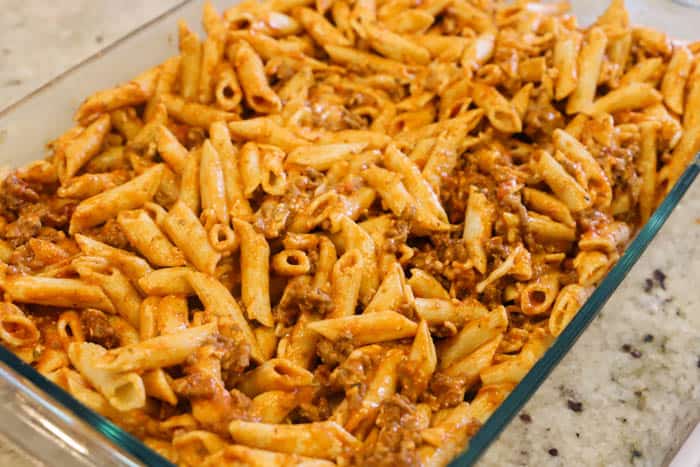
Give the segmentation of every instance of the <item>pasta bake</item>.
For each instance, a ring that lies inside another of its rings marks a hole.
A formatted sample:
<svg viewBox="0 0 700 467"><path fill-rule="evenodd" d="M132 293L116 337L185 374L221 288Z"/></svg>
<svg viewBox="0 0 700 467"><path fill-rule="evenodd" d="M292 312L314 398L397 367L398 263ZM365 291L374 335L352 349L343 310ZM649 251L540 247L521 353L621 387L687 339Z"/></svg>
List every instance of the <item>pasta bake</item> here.
<svg viewBox="0 0 700 467"><path fill-rule="evenodd" d="M117 423L167 459L181 466L444 466L452 460L563 331L700 149L700 43L675 42L662 32L631 24L622 1L614 0L592 26L581 27L564 2L477 0L246 0L222 11L204 2L201 36L182 20L178 25L179 53L127 82L91 95L76 109L74 126L49 144L47 158L0 175L0 342L87 407Z"/></svg>

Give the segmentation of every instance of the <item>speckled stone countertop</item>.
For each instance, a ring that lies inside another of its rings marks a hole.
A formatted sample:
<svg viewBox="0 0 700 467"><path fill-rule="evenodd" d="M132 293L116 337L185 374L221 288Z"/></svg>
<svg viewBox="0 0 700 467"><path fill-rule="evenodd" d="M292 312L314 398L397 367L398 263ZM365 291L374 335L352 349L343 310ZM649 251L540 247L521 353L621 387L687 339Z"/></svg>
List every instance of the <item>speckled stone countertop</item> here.
<svg viewBox="0 0 700 467"><path fill-rule="evenodd" d="M700 187L700 181L691 188L668 222L600 315L520 414L506 429L481 460L479 466L658 466L667 464L692 428L700 418ZM176 4L178 0L121 1L65 0L52 7L42 0L0 0L0 109L134 28ZM35 465L0 437L0 466L22 466Z"/></svg>

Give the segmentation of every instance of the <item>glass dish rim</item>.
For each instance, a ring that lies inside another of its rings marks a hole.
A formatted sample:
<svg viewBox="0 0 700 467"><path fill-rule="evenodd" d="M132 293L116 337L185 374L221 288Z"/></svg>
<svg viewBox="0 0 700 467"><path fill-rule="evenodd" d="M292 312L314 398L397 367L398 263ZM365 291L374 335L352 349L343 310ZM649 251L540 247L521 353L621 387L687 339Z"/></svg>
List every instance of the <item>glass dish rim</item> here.
<svg viewBox="0 0 700 467"><path fill-rule="evenodd" d="M450 467L466 467L474 465L517 413L533 395L597 315L662 227L700 172L700 153L698 153L660 205L626 248L623 254L564 330L472 438L461 453L449 463ZM0 344L0 360L19 376L27 380L70 413L76 416L110 441L147 465L175 466L140 440L127 432L108 419L85 406L63 389L46 378L8 349ZM173 6L47 81L29 93L0 109L0 118L9 117L15 109L56 83L70 77L76 71L119 46L133 36L174 15L183 7L202 0L181 0ZM67 415L53 406L48 408L61 419L68 422ZM34 392L34 388L26 387L28 391Z"/></svg>

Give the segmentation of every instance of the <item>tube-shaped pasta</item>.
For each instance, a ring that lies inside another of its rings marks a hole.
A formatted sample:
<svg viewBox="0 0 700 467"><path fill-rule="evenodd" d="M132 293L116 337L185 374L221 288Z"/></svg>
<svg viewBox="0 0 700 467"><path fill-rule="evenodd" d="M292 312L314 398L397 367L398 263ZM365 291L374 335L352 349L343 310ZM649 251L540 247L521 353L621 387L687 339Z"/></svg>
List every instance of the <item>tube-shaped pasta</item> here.
<svg viewBox="0 0 700 467"><path fill-rule="evenodd" d="M415 198L425 209L442 222L448 222L447 216L436 194L428 182L422 175L415 163L393 145L389 145L385 151L383 160L386 167L391 170L402 175L403 181L410 187Z"/></svg>
<svg viewBox="0 0 700 467"><path fill-rule="evenodd" d="M224 224L229 224L229 210L227 204L226 188L222 162L218 153L209 140L205 140L203 144L200 163L200 189L202 210L206 210L211 209L218 221Z"/></svg>
<svg viewBox="0 0 700 467"><path fill-rule="evenodd" d="M128 177L127 173L121 170L104 173L89 173L71 178L57 189L57 195L61 197L76 199L86 199L99 193L110 189L127 181Z"/></svg>
<svg viewBox="0 0 700 467"><path fill-rule="evenodd" d="M428 446L422 447L419 451L419 458L422 465L431 467L435 467L447 464L450 460L462 450L469 436L477 430L479 426L474 417L469 403L463 402L453 408L440 412L439 422L435 422L430 429L433 433L434 441L430 443L436 447ZM423 431L425 434L428 430Z"/></svg>
<svg viewBox="0 0 700 467"><path fill-rule="evenodd" d="M580 251L574 259L573 263L578 277L578 284L585 286L591 286L599 283L607 272L611 265L611 261L605 253L598 251Z"/></svg>
<svg viewBox="0 0 700 467"><path fill-rule="evenodd" d="M205 459L225 449L228 443L218 435L204 430L195 430L187 432L181 432L172 437L172 445L177 451L179 463L190 466L201 465ZM204 4L209 6L209 3Z"/></svg>
<svg viewBox="0 0 700 467"><path fill-rule="evenodd" d="M181 97L170 94L163 94L161 99L167 110L168 115L189 125L206 129L213 123L217 121L229 121L238 119L237 114L223 111L214 107L187 101Z"/></svg>
<svg viewBox="0 0 700 467"><path fill-rule="evenodd" d="M329 22L325 18L322 14L320 14L309 8L301 7L294 11L295 18L299 21L311 37L321 46L331 45L344 46L351 46L351 42Z"/></svg>
<svg viewBox="0 0 700 467"><path fill-rule="evenodd" d="M188 155L188 152L166 126L161 125L157 127L156 133L156 137L158 152L162 158L176 174L182 174L185 166Z"/></svg>
<svg viewBox="0 0 700 467"><path fill-rule="evenodd" d="M512 104L493 87L479 83L472 83L472 98L477 106L481 108L485 111L486 116L495 128L505 133L519 133L522 129L522 123L518 114Z"/></svg>
<svg viewBox="0 0 700 467"><path fill-rule="evenodd" d="M508 382L485 385L480 388L471 404L472 413L478 422L482 424L490 417L515 387L515 383Z"/></svg>
<svg viewBox="0 0 700 467"><path fill-rule="evenodd" d="M246 374L237 387L241 391L250 397L269 391L278 390L291 391L298 388L311 385L313 378L313 374L307 370L292 363L292 362L278 358L269 360Z"/></svg>
<svg viewBox="0 0 700 467"><path fill-rule="evenodd" d="M312 313L302 313L289 334L280 340L277 351L278 356L287 360L303 368L310 369L316 354L316 345L320 335L307 328L307 324L318 319L318 316Z"/></svg>
<svg viewBox="0 0 700 467"><path fill-rule="evenodd" d="M403 270L398 262L394 262L389 268L375 295L365 308L364 313L371 313L386 310L397 310L399 306L406 302L412 302L412 294L407 288Z"/></svg>
<svg viewBox="0 0 700 467"><path fill-rule="evenodd" d="M200 74L198 84L198 92L197 97L200 103L205 104L211 102L213 95L213 84L215 71L223 55L226 38L226 28L222 18L210 2L205 3L203 11L203 22L207 33L207 37L202 47L201 57Z"/></svg>
<svg viewBox="0 0 700 467"><path fill-rule="evenodd" d="M198 148L190 151L188 156L185 160L181 176L178 199L183 203L194 213L200 213L200 168L201 150Z"/></svg>
<svg viewBox="0 0 700 467"><path fill-rule="evenodd" d="M474 299L468 299L461 301L454 299L450 300L437 298L415 298L414 302L417 315L423 320L426 320L430 326L441 326L448 323L458 327L462 326L464 322L480 318L488 313L488 309L482 304Z"/></svg>
<svg viewBox="0 0 700 467"><path fill-rule="evenodd" d="M112 264L120 269L131 281L136 282L147 274L154 272L145 260L135 255L123 250L108 245L81 234L77 234L73 237L83 253L90 256L97 256L105 258Z"/></svg>
<svg viewBox="0 0 700 467"><path fill-rule="evenodd" d="M575 222L568 207L561 201L555 197L541 191L527 187L526 186L523 190L523 199L527 207L537 212L548 216L553 219L570 227L575 227Z"/></svg>
<svg viewBox="0 0 700 467"><path fill-rule="evenodd" d="M73 342L82 342L86 340L83 331L83 327L78 313L74 311L64 311L59 317L56 323L60 344L66 352L69 345ZM22 329L24 324L20 321L18 328L21 330L19 334L20 336L22 331L31 337L32 333ZM2 331L6 329L4 316L0 316L2 320ZM36 336L38 339L38 331L35 327ZM34 326L32 322L30 321L31 325Z"/></svg>
<svg viewBox="0 0 700 467"><path fill-rule="evenodd" d="M107 369L100 368L98 362L108 352L103 347L92 343L83 342L70 344L68 354L72 364L109 402L113 407L121 411L142 408L147 400L142 379L134 372L114 372Z"/></svg>
<svg viewBox="0 0 700 467"><path fill-rule="evenodd" d="M268 449L286 453L328 459L334 459L341 455L344 449L355 446L360 442L335 422L319 422L292 425L284 424L277 425L233 420L229 426L229 432L236 443L260 449Z"/></svg>
<svg viewBox="0 0 700 467"><path fill-rule="evenodd" d="M111 128L111 120L109 114L103 114L93 122L81 133L66 145L63 158L66 166L60 165L58 171L59 177L63 183L72 177L93 157L98 154L103 144L105 138Z"/></svg>
<svg viewBox="0 0 700 467"><path fill-rule="evenodd" d="M523 378L536 362L544 353L554 337L541 328L536 328L531 334L521 351L516 357L491 366L482 370L480 374L483 385L488 385L506 383L512 383L517 384Z"/></svg>
<svg viewBox="0 0 700 467"><path fill-rule="evenodd" d="M117 220L124 233L131 244L148 259L151 264L162 267L170 267L184 265L185 261L184 255L170 242L153 220L142 208L141 210L123 211L118 214Z"/></svg>
<svg viewBox="0 0 700 467"><path fill-rule="evenodd" d="M449 300L450 297L448 293L437 279L422 269L414 268L411 271L411 277L407 280L407 284L411 287L413 294L417 297L431 299L438 299Z"/></svg>
<svg viewBox="0 0 700 467"><path fill-rule="evenodd" d="M375 293L379 284L379 278L376 265L377 261L376 246L371 236L363 228L346 216L341 216L339 222L340 228L340 232L334 240L341 239L345 250L354 249L358 249L362 255L362 264L363 270L362 279L360 285L360 301L363 303L368 303Z"/></svg>
<svg viewBox="0 0 700 467"><path fill-rule="evenodd" d="M202 466L205 467L233 467L243 465L253 467L286 467L290 466L309 467L332 467L337 465L333 462L321 459L315 459L294 454L290 454L259 449L254 449L239 445L229 445L228 447L206 458Z"/></svg>
<svg viewBox="0 0 700 467"><path fill-rule="evenodd" d="M299 146L309 145L308 142L300 138L289 129L282 126L272 119L268 117L260 117L256 118L232 122L228 124L233 139L239 141L252 141L261 143L265 143L277 146L284 151L290 151Z"/></svg>
<svg viewBox="0 0 700 467"><path fill-rule="evenodd" d="M218 73L215 85L214 94L216 105L223 110L229 112L234 111L240 104L243 97L243 93L234 70L228 63L220 63Z"/></svg>
<svg viewBox="0 0 700 467"><path fill-rule="evenodd" d="M485 273L487 265L487 260L485 248L485 243L491 236L494 213L493 205L488 200L486 196L476 186L470 186L469 197L465 216L463 236L469 256L473 263L475 268L481 273Z"/></svg>
<svg viewBox="0 0 700 467"><path fill-rule="evenodd" d="M543 243L553 244L571 242L576 239L576 228L551 220L549 217L532 212L528 212L527 228L535 237L539 241Z"/></svg>
<svg viewBox="0 0 700 467"><path fill-rule="evenodd" d="M251 356L255 361L260 362L264 361L252 330L249 324L246 320L238 304L229 291L217 280L207 275L192 270L188 275L189 282L206 308L221 319L226 320L230 320L240 331L244 340L251 348Z"/></svg>
<svg viewBox="0 0 700 467"><path fill-rule="evenodd" d="M82 280L74 279L31 276L11 276L7 275L2 282L3 289L11 302L36 304L56 307L81 309L88 308L95 308L113 313L115 310L114 306L99 286L90 284Z"/></svg>
<svg viewBox="0 0 700 467"><path fill-rule="evenodd" d="M502 334L499 334L473 351L457 360L451 365L443 370L444 374L453 378L457 378L463 383L465 390L469 390L474 384L478 382L481 371L489 367L492 363L497 350L502 341Z"/></svg>
<svg viewBox="0 0 700 467"><path fill-rule="evenodd" d="M539 277L525 286L520 293L520 306L522 313L529 316L540 315L547 313L552 305L559 291L559 278L557 274L546 274Z"/></svg>
<svg viewBox="0 0 700 467"><path fill-rule="evenodd" d="M678 114L682 114L684 109L685 88L691 68L693 59L693 55L688 48L682 45L675 45L673 55L668 65L661 84L661 92L663 96L664 102L669 109Z"/></svg>
<svg viewBox="0 0 700 467"><path fill-rule="evenodd" d="M300 404L301 399L298 391L271 390L266 392L261 393L254 398L252 402L251 411L261 422L274 424L283 423L289 413Z"/></svg>
<svg viewBox="0 0 700 467"><path fill-rule="evenodd" d="M116 216L120 211L139 208L152 199L159 187L161 180L163 166L159 164L152 167L128 182L82 201L75 209L70 222L69 232L73 234L87 228L92 227Z"/></svg>
<svg viewBox="0 0 700 467"><path fill-rule="evenodd" d="M398 62L413 65L426 65L430 60L431 56L429 51L422 46L388 29L383 28L370 23L365 23L361 27L371 48L388 58Z"/></svg>
<svg viewBox="0 0 700 467"><path fill-rule="evenodd" d="M571 175L566 172L559 162L546 151L540 151L534 155L537 173L541 175L560 201L561 200L568 208L571 212L575 213L583 210L590 206L592 202L591 197L579 184Z"/></svg>
<svg viewBox="0 0 700 467"><path fill-rule="evenodd" d="M142 379L145 391L148 396L166 402L172 406L176 406L178 402L177 397L171 386L171 380L167 373L162 368L145 371L142 375Z"/></svg>
<svg viewBox="0 0 700 467"><path fill-rule="evenodd" d="M113 304L116 312L129 322L133 326L138 327L139 321L139 310L141 302L141 298L139 294L128 279L120 270L109 265L100 258L92 257L78 257L72 263L74 268L80 275L81 279L88 283L99 286L104 292Z"/></svg>
<svg viewBox="0 0 700 467"><path fill-rule="evenodd" d="M213 274L217 264L221 258L221 254L215 251L208 241L207 233L197 217L193 213L182 201L178 201L170 210L164 218L162 222L162 228L175 245L182 251L187 259L199 270L209 274Z"/></svg>
<svg viewBox="0 0 700 467"><path fill-rule="evenodd" d="M578 311L583 305L588 297L589 293L589 289L577 284L570 284L561 289L552 308L548 322L548 329L553 336L558 336L566 327Z"/></svg>
<svg viewBox="0 0 700 467"><path fill-rule="evenodd" d="M335 263L333 267L331 279L331 296L333 308L329 315L332 318L338 318L354 315L359 295L360 288L363 270L363 258L361 252L357 249L351 249L341 256Z"/></svg>
<svg viewBox="0 0 700 467"><path fill-rule="evenodd" d="M95 360L96 367L109 371L120 373L135 371L151 370L181 364L212 336L217 332L216 322L200 326L192 327L172 334L155 337L129 345L116 348L108 351Z"/></svg>
<svg viewBox="0 0 700 467"><path fill-rule="evenodd" d="M581 36L577 33L572 33L564 32L558 37L553 50L553 65L558 71L557 77L555 83L555 96L556 100L561 100L569 96L575 89L577 85L578 77L577 59L579 52L581 41Z"/></svg>
<svg viewBox="0 0 700 467"><path fill-rule="evenodd" d="M344 336L349 336L356 346L384 342L414 336L417 329L416 323L394 311L380 311L373 313L321 320L309 323L308 327L312 330L331 340L336 340Z"/></svg>
<svg viewBox="0 0 700 467"><path fill-rule="evenodd" d="M396 391L398 380L398 365L402 362L405 357L404 353L401 349L395 348L390 350L384 355L368 385L367 390L362 401L358 409L350 413L350 416L345 424L345 428L351 432L364 432L373 424L381 403L391 397Z"/></svg>
<svg viewBox="0 0 700 467"><path fill-rule="evenodd" d="M234 227L241 240L241 280L242 300L249 319L255 319L265 326L272 327L274 322L271 312L269 280L269 264L270 248L264 236L256 232L250 224L240 219L233 219Z"/></svg>
<svg viewBox="0 0 700 467"><path fill-rule="evenodd" d="M394 60L379 57L370 53L360 51L354 48L332 45L326 45L324 48L333 61L337 62L350 68L369 71L376 73L388 74L400 78L405 78L408 74L406 67L401 63Z"/></svg>
<svg viewBox="0 0 700 467"><path fill-rule="evenodd" d="M592 104L594 99L604 54L607 43L607 36L601 27L594 27L589 30L585 43L582 47L578 56L577 66L578 68L578 79L576 87L569 96L567 103L566 110L567 114L572 114L582 112L586 112Z"/></svg>
<svg viewBox="0 0 700 467"><path fill-rule="evenodd" d="M646 223L654 210L656 201L657 181L656 166L657 168L657 134L658 124L655 122L644 122L640 125L641 131L640 152L637 161L638 172L641 179L641 185L639 195L639 210L642 224Z"/></svg>
<svg viewBox="0 0 700 467"><path fill-rule="evenodd" d="M5 344L11 347L17 347L28 346L37 343L40 337L39 331L33 321L31 320L13 303L0 303L0 340ZM75 312L63 312L65 322L70 318L71 326L76 328L77 332L81 332L82 328L78 319L77 326L75 326L77 315ZM59 332L59 339L61 337Z"/></svg>
<svg viewBox="0 0 700 467"><path fill-rule="evenodd" d="M150 122L154 120L154 115L160 102L160 95L172 92L175 84L179 76L179 71L181 63L181 56L173 56L165 61L161 66L161 70L158 77L154 91L149 100L143 112L144 121Z"/></svg>
<svg viewBox="0 0 700 467"><path fill-rule="evenodd" d="M178 24L179 40L179 48L181 53L180 74L181 82L180 84L182 96L186 99L192 100L196 98L198 89L201 69L202 46L199 39L195 33L191 31L185 22L181 20Z"/></svg>
<svg viewBox="0 0 700 467"><path fill-rule="evenodd" d="M625 110L637 110L657 104L662 101L662 96L651 84L638 82L633 82L612 91L601 97L595 101L590 109L592 115L617 112Z"/></svg>
<svg viewBox="0 0 700 467"><path fill-rule="evenodd" d="M433 341L427 321L423 320L419 323L408 357L406 368L408 368L408 374L401 377L402 391L408 398L414 401L426 390L437 366L437 355Z"/></svg>
<svg viewBox="0 0 700 467"><path fill-rule="evenodd" d="M339 162L347 159L350 155L358 153L367 147L367 143L343 143L319 145L302 146L297 148L290 152L285 162L287 164L294 164L313 168L319 170L327 170Z"/></svg>
<svg viewBox="0 0 700 467"><path fill-rule="evenodd" d="M609 253L615 253L628 242L631 234L630 226L627 223L619 221L613 221L593 230L589 230L583 233L579 241L579 248L585 251L600 250Z"/></svg>
<svg viewBox="0 0 700 467"><path fill-rule="evenodd" d="M438 346L439 364L440 369L446 369L457 361L470 354L487 342L504 333L508 325L508 315L503 306L499 306L484 316L469 322L464 326L458 334L444 341Z"/></svg>
<svg viewBox="0 0 700 467"><path fill-rule="evenodd" d="M273 270L278 274L285 276L296 276L306 274L309 272L311 267L309 259L307 255L303 250L293 249L286 249L272 257L271 265Z"/></svg>
<svg viewBox="0 0 700 467"><path fill-rule="evenodd" d="M77 110L74 119L79 122L84 123L92 119L95 114L110 112L123 107L139 105L147 101L154 92L157 80L160 73L160 67L155 67L139 75L132 80L122 85L109 89L96 92L85 100Z"/></svg>
<svg viewBox="0 0 700 467"><path fill-rule="evenodd" d="M239 81L243 89L246 101L250 107L259 113L278 113L281 109L281 100L270 86L265 75L262 60L252 47L245 41L239 41L234 60L235 65Z"/></svg>
<svg viewBox="0 0 700 467"><path fill-rule="evenodd" d="M161 335L175 334L186 329L189 323L188 316L188 305L185 297L174 295L167 295L160 300L155 318L157 332Z"/></svg>
<svg viewBox="0 0 700 467"><path fill-rule="evenodd" d="M138 281L139 286L146 294L151 295L163 296L168 295L180 295L184 296L191 295L195 293L188 281L187 275L192 269L185 267L176 267L172 268L165 268L156 270L142 276Z"/></svg>
<svg viewBox="0 0 700 467"><path fill-rule="evenodd" d="M232 216L244 216L252 214L252 210L243 192L244 183L242 179L238 164L239 158L234 147L231 142L231 135L228 128L224 122L216 122L211 125L209 131L211 142L219 155L221 161L226 192L226 202Z"/></svg>

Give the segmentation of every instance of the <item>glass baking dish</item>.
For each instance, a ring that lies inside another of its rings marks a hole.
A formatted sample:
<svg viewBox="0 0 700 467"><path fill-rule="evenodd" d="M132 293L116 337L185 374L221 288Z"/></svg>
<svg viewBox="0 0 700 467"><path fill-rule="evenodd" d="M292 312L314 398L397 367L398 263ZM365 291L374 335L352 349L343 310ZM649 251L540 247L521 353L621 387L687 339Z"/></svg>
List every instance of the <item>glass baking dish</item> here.
<svg viewBox="0 0 700 467"><path fill-rule="evenodd" d="M35 457L26 465L31 465L37 461L53 465L172 465L112 422L85 407L7 350L0 346L0 416L3 422L0 434ZM46 143L67 129L71 123L73 113L84 97L95 91L124 81L176 53L176 21L181 18L198 28L202 1L186 0L48 83L28 96L0 112L0 165L20 166L36 159L44 152ZM659 208L630 244L622 257L551 347L473 438L466 451L451 463L456 466L473 465L556 366L608 300L662 226L700 171L700 157L696 157ZM700 11L674 4L669 0L627 0L633 22L671 32L674 39L700 39L695 27L700 21ZM582 25L590 24L606 7L608 0L573 1L573 10ZM236 1L216 0L213 4L222 9ZM685 19L680 24L677 20L680 15Z"/></svg>

